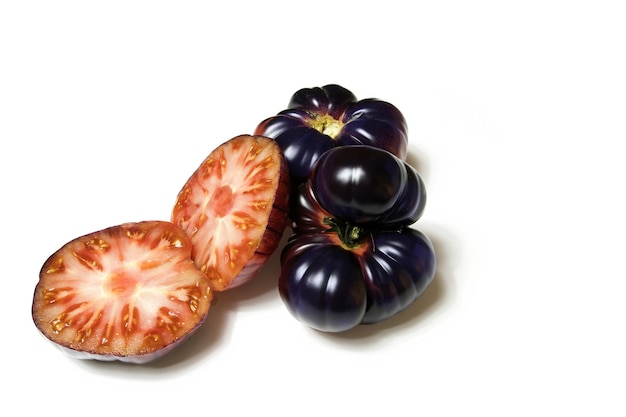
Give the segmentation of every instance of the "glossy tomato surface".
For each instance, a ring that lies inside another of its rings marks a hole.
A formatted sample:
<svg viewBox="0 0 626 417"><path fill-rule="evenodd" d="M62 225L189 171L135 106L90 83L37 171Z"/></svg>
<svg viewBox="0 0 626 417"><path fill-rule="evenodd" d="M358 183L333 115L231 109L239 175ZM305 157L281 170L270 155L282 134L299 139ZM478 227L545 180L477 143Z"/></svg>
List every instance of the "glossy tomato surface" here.
<svg viewBox="0 0 626 417"><path fill-rule="evenodd" d="M337 147L320 157L314 173L311 177L311 188L318 202L335 217L353 223L370 225L375 228L382 227L389 229L414 223L422 216L426 202L426 191L422 178L412 166L384 150L362 145L356 145L351 147Z"/></svg>
<svg viewBox="0 0 626 417"><path fill-rule="evenodd" d="M335 83L321 87L305 88L298 91L291 97L287 108L276 115L263 120L256 128L255 133L275 139L285 155L293 183L300 183L306 181L317 160L322 154L336 146L355 145L367 145L387 150L401 159L405 159L407 153L408 131L406 120L398 108L389 102L373 98L358 100L352 92Z"/></svg>
<svg viewBox="0 0 626 417"><path fill-rule="evenodd" d="M400 231L382 231L368 234L367 239L355 250L345 248L335 232L329 232L293 234L282 252L282 266L279 284L281 298L293 316L310 327L327 332L339 332L348 330L360 324L373 324L392 317L410 305L423 293L434 278L436 262L434 250L431 242L426 235L412 228L406 228Z"/></svg>
<svg viewBox="0 0 626 417"><path fill-rule="evenodd" d="M435 251L429 238L423 233L411 227L424 211L426 196L424 185L417 171L393 155L383 150L365 146L336 147L322 156L307 182L299 186L296 194L292 196L293 233L281 254L281 274L279 280L279 290L283 301L292 315L309 326L322 331L337 332L348 330L360 324L373 324L392 317L413 303L425 290L434 278L436 266Z"/></svg>

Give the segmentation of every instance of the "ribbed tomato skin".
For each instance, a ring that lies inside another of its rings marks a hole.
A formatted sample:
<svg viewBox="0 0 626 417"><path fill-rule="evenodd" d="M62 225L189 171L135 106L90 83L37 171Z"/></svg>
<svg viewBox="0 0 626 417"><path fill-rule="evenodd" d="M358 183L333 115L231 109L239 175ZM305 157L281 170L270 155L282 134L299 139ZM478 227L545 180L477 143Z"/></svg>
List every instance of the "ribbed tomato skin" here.
<svg viewBox="0 0 626 417"><path fill-rule="evenodd" d="M370 240L356 250L350 250L343 247L334 233L307 233L293 234L281 254L281 273L279 279L279 292L284 303L293 316L312 328L327 332L339 332L348 330L360 324L373 324L390 318L405 309L421 296L434 278L436 266L435 252L431 241L425 234L411 228L406 228L401 231L385 231L371 234Z"/></svg>
<svg viewBox="0 0 626 417"><path fill-rule="evenodd" d="M275 139L281 148L287 161L293 184L305 182L319 157L327 151L337 146L358 145L367 145L387 150L403 160L407 158L408 130L406 119L397 107L388 102L373 98L358 100L352 92L336 84L330 84L322 87L306 88L300 89L292 96L286 109L273 116L267 118L258 124L254 133Z"/></svg>
<svg viewBox="0 0 626 417"><path fill-rule="evenodd" d="M282 300L294 317L315 329L328 332L346 331L360 324L373 324L390 318L404 310L422 295L435 277L436 259L434 247L430 239L412 226L422 215L426 199L424 184L416 170L387 151L365 146L333 148L321 157L307 182L299 185L291 200L293 232L281 254L281 273L279 279L279 290Z"/></svg>

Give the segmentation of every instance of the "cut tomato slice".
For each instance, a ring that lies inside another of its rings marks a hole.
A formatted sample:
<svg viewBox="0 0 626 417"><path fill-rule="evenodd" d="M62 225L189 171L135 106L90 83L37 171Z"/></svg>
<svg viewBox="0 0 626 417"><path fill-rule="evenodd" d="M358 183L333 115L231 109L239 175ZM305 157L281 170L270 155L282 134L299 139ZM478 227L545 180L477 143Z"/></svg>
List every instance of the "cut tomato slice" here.
<svg viewBox="0 0 626 417"><path fill-rule="evenodd" d="M117 360L139 363L149 362L172 350L196 330L206 317L213 297L206 275L197 268L191 259L191 242L182 230L170 222L146 221L119 225L72 240L55 252L43 265L33 299L32 315L36 326L46 337L76 357L105 360Z"/></svg>
<svg viewBox="0 0 626 417"><path fill-rule="evenodd" d="M179 226L190 236L192 243L192 257L198 267L207 274L213 289L222 291L236 287L252 279L266 262L278 245L287 224L289 181L286 164L280 149L274 140L261 136L241 135L223 143L210 153L188 180L180 192L172 213L172 222Z"/></svg>

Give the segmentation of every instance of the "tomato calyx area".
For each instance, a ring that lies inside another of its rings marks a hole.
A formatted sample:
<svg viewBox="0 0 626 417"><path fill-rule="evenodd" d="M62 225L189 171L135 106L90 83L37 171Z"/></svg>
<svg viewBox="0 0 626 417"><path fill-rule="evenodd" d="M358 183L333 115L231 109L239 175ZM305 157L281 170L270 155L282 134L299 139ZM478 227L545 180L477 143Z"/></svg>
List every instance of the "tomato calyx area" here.
<svg viewBox="0 0 626 417"><path fill-rule="evenodd" d="M309 123L311 127L324 134L334 139L338 137L343 127L343 123L328 114L321 115L316 115Z"/></svg>
<svg viewBox="0 0 626 417"><path fill-rule="evenodd" d="M329 226L327 232L336 234L340 242L341 246L349 250L354 250L361 247L366 240L370 237L370 232L366 229L346 221L330 217L326 217L322 220L324 224Z"/></svg>

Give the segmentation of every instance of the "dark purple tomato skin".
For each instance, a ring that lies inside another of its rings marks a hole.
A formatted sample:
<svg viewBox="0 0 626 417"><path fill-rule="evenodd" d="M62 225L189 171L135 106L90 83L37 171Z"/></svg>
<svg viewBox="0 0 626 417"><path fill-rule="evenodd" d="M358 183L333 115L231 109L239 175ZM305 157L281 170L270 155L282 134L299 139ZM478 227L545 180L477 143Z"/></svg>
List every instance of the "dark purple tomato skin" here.
<svg viewBox="0 0 626 417"><path fill-rule="evenodd" d="M406 228L400 231L392 231L380 232L373 234L373 251L365 253L359 257L363 278L366 285L368 304L366 312L362 320L362 324L371 324L379 322L391 317L404 310L423 294L434 278L436 266L436 258L432 242L423 232L410 228Z"/></svg>
<svg viewBox="0 0 626 417"><path fill-rule="evenodd" d="M292 235L287 245L281 253L282 261L281 274L279 278L279 292L284 303L289 311L296 319L317 330L328 332L341 332L359 325L363 319L367 305L366 288L358 260L349 252L336 245L331 244L323 234L317 235Z"/></svg>
<svg viewBox="0 0 626 417"><path fill-rule="evenodd" d="M302 126L298 126L275 136L275 140L283 152L287 163L291 181L294 185L305 181L314 167L320 156L335 146L333 139L313 128ZM270 132L263 133L264 136L271 137Z"/></svg>
<svg viewBox="0 0 626 417"><path fill-rule="evenodd" d="M406 121L399 109L390 103L376 99L363 99L346 109L340 120L345 124L342 133L337 139L338 145L346 145L363 144L378 147L389 151L403 160L407 157L408 128Z"/></svg>
<svg viewBox="0 0 626 417"><path fill-rule="evenodd" d="M415 223L422 215L426 202L426 188L420 175L413 167L390 153L381 149L360 145L348 147L336 147L326 153L319 158L311 179L311 188L317 202L335 217L355 224L376 226L381 225L387 230Z"/></svg>
<svg viewBox="0 0 626 417"><path fill-rule="evenodd" d="M405 309L421 296L434 278L436 262L434 248L426 235L412 228L406 228L400 231L385 231L372 234L365 250L356 252L347 250L338 244L332 233L304 234L293 234L281 254L281 274L279 278L279 293L288 310L297 319L312 328L326 332L340 332L349 330L361 324L374 324L392 317Z"/></svg>
<svg viewBox="0 0 626 417"><path fill-rule="evenodd" d="M387 102L373 98L358 100L352 92L336 84L332 84L321 87L305 88L298 91L291 97L287 108L276 115L263 120L255 129L255 134L269 137L275 139L284 153L293 183L305 182L319 157L326 151L337 146L358 145L367 145L387 150L403 160L407 156L408 130L406 120L398 108Z"/></svg>
<svg viewBox="0 0 626 417"><path fill-rule="evenodd" d="M335 147L323 155L306 183L298 185L291 197L292 235L281 253L281 273L279 279L279 292L284 303L293 316L314 329L329 332L341 332L363 324L373 324L387 319L404 310L423 294L434 278L436 267L436 257L432 243L424 233L410 227L421 215L424 208L426 195L423 183L416 170L387 151L365 146Z"/></svg>
<svg viewBox="0 0 626 417"><path fill-rule="evenodd" d="M299 90L291 97L288 105L288 109L298 109L321 114L328 114L334 118L339 119L346 109L357 102L357 97L349 90L337 84L330 84L322 87L304 88Z"/></svg>

